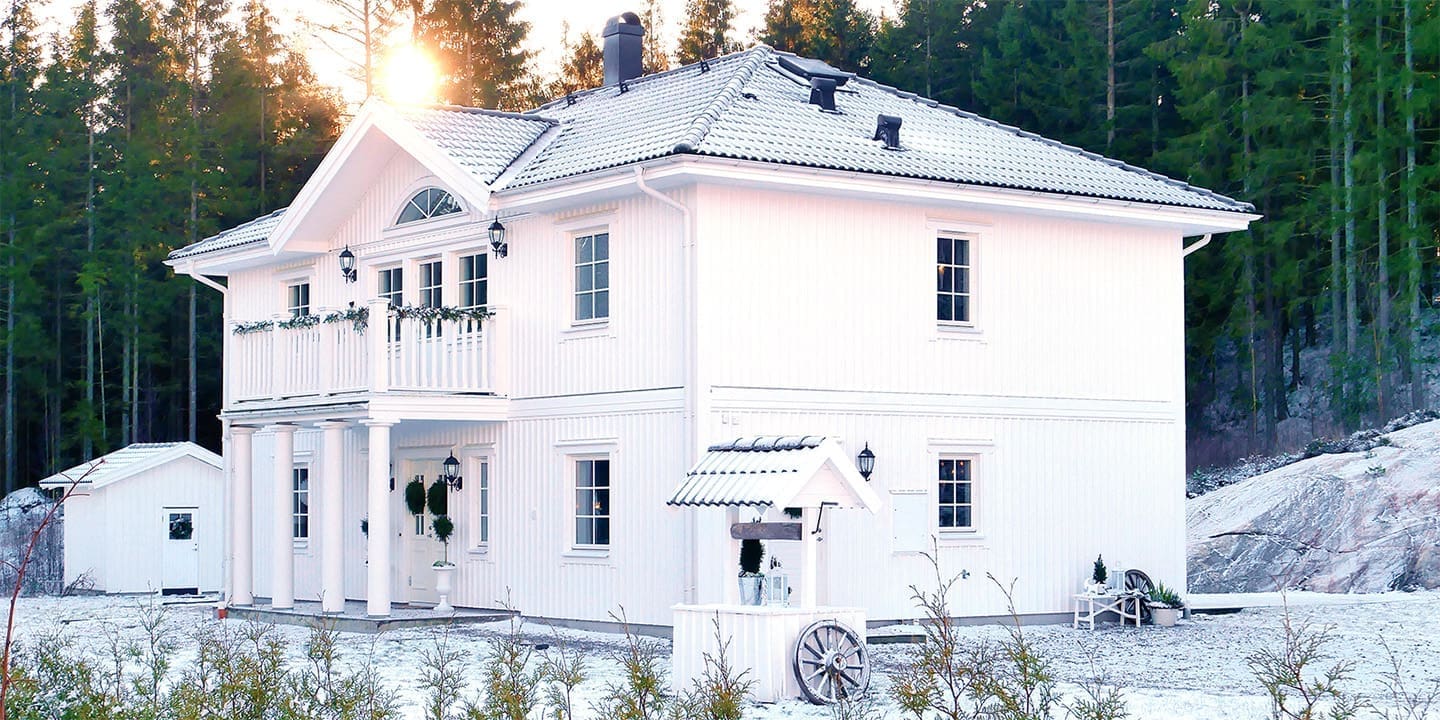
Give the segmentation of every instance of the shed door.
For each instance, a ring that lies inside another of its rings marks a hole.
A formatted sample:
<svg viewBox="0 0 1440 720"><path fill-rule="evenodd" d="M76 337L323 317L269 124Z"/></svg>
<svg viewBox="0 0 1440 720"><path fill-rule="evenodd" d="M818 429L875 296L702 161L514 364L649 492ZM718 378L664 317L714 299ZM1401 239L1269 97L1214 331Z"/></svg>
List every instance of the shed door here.
<svg viewBox="0 0 1440 720"><path fill-rule="evenodd" d="M200 556L196 526L197 508L165 508L163 512L163 526L165 534L162 555L162 569L161 586L163 594L198 594L199 566Z"/></svg>

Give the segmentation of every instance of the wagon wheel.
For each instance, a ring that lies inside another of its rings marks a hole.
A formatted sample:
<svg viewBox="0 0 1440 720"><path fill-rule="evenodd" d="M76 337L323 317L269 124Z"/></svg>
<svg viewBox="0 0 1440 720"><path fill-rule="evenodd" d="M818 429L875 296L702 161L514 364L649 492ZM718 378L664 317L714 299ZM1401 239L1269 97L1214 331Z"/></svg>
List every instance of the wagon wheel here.
<svg viewBox="0 0 1440 720"><path fill-rule="evenodd" d="M1124 591L1136 593L1140 596L1137 602L1142 620L1148 622L1150 618L1150 609L1147 601L1153 585L1147 574L1137 569L1126 570L1124 577Z"/></svg>
<svg viewBox="0 0 1440 720"><path fill-rule="evenodd" d="M866 645L855 632L837 621L821 620L808 625L800 634L796 643L793 667L797 681L807 699L814 704L833 704L843 697L852 697L866 691L870 678L870 666Z"/></svg>

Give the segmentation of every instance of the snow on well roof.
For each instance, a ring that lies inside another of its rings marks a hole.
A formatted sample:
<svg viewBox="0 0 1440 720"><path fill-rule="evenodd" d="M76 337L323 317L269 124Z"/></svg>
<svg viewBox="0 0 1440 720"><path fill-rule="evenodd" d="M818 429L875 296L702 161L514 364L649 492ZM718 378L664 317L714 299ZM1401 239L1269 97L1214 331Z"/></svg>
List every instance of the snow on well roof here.
<svg viewBox="0 0 1440 720"><path fill-rule="evenodd" d="M781 64L804 65L806 60L762 45L715 59L635 79L623 84L577 92L524 114L451 106L394 106L394 115L496 192L551 182L660 157L696 155L994 187L1222 211L1251 212L1254 206L1159 174L1030 133L860 77L851 78L835 91L838 113L824 112L810 102L810 83ZM171 253L172 260L264 241L284 211L280 210ZM900 150L887 149L874 139L878 114L901 117Z"/></svg>
<svg viewBox="0 0 1440 720"><path fill-rule="evenodd" d="M712 445L689 472L666 504L677 506L788 506L806 490L829 463L841 482L843 492L825 500L839 502L842 507L878 508L878 501L858 473L852 462L836 440L821 436L757 436L738 438L731 442Z"/></svg>
<svg viewBox="0 0 1440 720"><path fill-rule="evenodd" d="M40 481L40 488L66 487L78 480L84 485L97 488L114 483L180 457L190 456L219 469L222 462L219 456L193 443L187 442L172 442L168 443L136 443L55 474Z"/></svg>

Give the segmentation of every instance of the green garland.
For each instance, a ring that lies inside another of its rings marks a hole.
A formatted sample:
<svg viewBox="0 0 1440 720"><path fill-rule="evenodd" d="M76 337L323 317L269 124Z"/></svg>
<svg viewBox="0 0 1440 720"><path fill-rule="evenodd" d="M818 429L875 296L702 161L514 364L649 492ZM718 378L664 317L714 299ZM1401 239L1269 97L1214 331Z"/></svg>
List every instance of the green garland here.
<svg viewBox="0 0 1440 720"><path fill-rule="evenodd" d="M440 306L402 306L390 308L390 314L401 319L411 319L425 321L433 321L437 320L452 322L465 320L482 321L494 315L489 309L484 307L468 307L464 308Z"/></svg>
<svg viewBox="0 0 1440 720"><path fill-rule="evenodd" d="M322 323L328 324L340 322L350 322L354 331L358 333L364 332L368 326L368 307L352 307L345 310L319 315L309 314L292 317L281 321L267 320L235 323L232 332L236 335L245 335L270 330L274 328L287 329L302 329L314 327Z"/></svg>

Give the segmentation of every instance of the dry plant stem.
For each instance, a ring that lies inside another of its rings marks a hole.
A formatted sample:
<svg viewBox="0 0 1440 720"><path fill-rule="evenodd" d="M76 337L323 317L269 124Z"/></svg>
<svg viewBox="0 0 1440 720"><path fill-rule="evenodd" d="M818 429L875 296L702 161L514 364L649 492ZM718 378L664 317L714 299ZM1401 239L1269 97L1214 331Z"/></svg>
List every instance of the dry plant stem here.
<svg viewBox="0 0 1440 720"><path fill-rule="evenodd" d="M18 566L10 566L16 573L15 585L10 598L3 651L0 655L0 720L7 720L7 700L11 683L10 668L14 623L18 598L22 588L26 570L30 563L37 543L58 510L75 491L81 483L104 462L101 460L93 464L80 476L72 480L59 500L54 503L31 534Z"/></svg>

